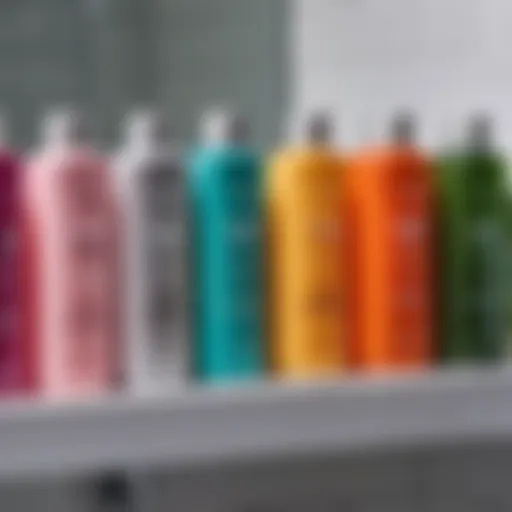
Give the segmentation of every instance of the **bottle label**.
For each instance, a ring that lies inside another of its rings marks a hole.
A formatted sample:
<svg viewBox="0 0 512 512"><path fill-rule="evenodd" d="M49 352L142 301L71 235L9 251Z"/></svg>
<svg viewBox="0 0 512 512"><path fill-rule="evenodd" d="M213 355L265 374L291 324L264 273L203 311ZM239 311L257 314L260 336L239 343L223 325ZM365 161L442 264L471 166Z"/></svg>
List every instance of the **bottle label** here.
<svg viewBox="0 0 512 512"><path fill-rule="evenodd" d="M322 250L321 247L327 245L336 245L341 244L342 233L340 220L330 217L316 219L311 230L312 234L311 238L311 242L317 246L320 246L318 250Z"/></svg>
<svg viewBox="0 0 512 512"><path fill-rule="evenodd" d="M10 228L5 228L0 230L0 258L10 258L17 253L18 243L18 234L14 229Z"/></svg>
<svg viewBox="0 0 512 512"><path fill-rule="evenodd" d="M428 290L430 284L430 227L424 212L424 205L416 203L417 191L413 186L414 197L408 196L396 213L393 235L394 237L391 256L394 280L393 289L393 321L396 339L394 357L409 359L416 359L422 354L426 341L425 334L429 328L429 317Z"/></svg>
<svg viewBox="0 0 512 512"><path fill-rule="evenodd" d="M231 244L238 246L252 246L259 241L261 230L259 224L252 219L247 220L242 219L230 222L228 230L228 237Z"/></svg>
<svg viewBox="0 0 512 512"><path fill-rule="evenodd" d="M141 175L144 179L142 201L143 222L141 250L144 251L145 300L146 308L145 321L153 343L154 356L158 357L171 348L173 341L177 339L176 333L184 332L186 323L184 283L186 236L181 171L166 163L159 163Z"/></svg>
<svg viewBox="0 0 512 512"><path fill-rule="evenodd" d="M142 174L144 180L143 187L144 215L151 223L168 222L174 218L180 219L183 208L183 194L180 171L168 165L159 164Z"/></svg>
<svg viewBox="0 0 512 512"><path fill-rule="evenodd" d="M0 315L0 382L7 384L14 382L18 374L19 368L18 361L15 360L16 340L19 340L19 318L17 312L11 308L6 308Z"/></svg>
<svg viewBox="0 0 512 512"><path fill-rule="evenodd" d="M476 221L470 235L466 274L466 314L470 323L470 333L492 342L498 342L503 332L504 326L503 311L504 297L504 287L503 258L506 258L502 234L498 224L493 218L481 218Z"/></svg>

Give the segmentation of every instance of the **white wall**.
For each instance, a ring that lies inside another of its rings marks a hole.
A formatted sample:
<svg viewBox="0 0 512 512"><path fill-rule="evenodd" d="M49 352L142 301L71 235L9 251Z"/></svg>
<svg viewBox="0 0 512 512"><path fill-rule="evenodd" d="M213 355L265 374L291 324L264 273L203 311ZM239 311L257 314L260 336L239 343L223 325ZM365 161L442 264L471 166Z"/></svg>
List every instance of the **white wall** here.
<svg viewBox="0 0 512 512"><path fill-rule="evenodd" d="M391 111L399 106L414 107L420 113L424 131L423 141L431 143L446 135L447 128L474 109L486 109L496 117L500 141L512 149L512 68L510 56L512 45L512 2L508 0L295 0L292 43L294 70L294 104L296 113L320 105L331 106L342 121L342 139L351 143L382 133L383 126ZM377 124L378 129L368 127Z"/></svg>

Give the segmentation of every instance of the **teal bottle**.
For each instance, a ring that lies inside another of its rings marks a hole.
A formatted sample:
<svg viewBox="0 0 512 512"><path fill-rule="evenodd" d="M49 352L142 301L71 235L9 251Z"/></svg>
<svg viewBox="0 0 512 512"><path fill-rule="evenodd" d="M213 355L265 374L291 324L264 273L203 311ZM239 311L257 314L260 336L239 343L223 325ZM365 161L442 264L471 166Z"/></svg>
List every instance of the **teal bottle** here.
<svg viewBox="0 0 512 512"><path fill-rule="evenodd" d="M262 225L260 196L262 171L259 158L249 146L247 124L238 116L223 112L218 112L204 118L201 144L192 152L188 176L189 182L194 260L192 267L195 292L194 302L194 356L196 376L201 380L214 383L234 381L254 378L261 374L263 366L262 327Z"/></svg>
<svg viewBox="0 0 512 512"><path fill-rule="evenodd" d="M508 282L510 275L509 197L507 191L507 171L505 159L493 146L492 125L488 119L480 116L474 118L469 127L465 147L461 150L448 152L440 161L438 179L439 218L440 288L442 292L440 299L441 319L440 337L442 358L446 361L496 361L503 357L506 351L508 311Z"/></svg>

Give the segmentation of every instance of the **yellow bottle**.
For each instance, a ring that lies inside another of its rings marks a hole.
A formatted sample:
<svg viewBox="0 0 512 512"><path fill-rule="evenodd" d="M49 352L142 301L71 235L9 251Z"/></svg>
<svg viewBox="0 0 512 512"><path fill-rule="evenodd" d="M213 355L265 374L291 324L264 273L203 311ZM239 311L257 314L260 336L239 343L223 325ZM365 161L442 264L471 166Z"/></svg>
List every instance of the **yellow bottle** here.
<svg viewBox="0 0 512 512"><path fill-rule="evenodd" d="M271 342L270 353L274 372L278 377L309 378L332 376L339 372L343 364L343 289L341 221L342 215L342 185L343 167L340 157L330 144L332 130L329 117L316 113L306 123L306 143L301 147L285 150L274 157L268 170L266 186L269 285L269 331Z"/></svg>

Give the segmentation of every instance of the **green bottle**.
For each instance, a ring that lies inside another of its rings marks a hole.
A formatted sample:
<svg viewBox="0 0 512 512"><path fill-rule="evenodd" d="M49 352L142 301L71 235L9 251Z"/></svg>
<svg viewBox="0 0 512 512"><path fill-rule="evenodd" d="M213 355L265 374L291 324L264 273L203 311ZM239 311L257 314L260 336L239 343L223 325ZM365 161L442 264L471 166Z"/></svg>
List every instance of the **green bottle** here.
<svg viewBox="0 0 512 512"><path fill-rule="evenodd" d="M507 190L508 184L505 158L493 147L492 124L486 117L477 116L470 122L463 150L449 151L440 160L438 173L440 280L440 325L441 357L446 361L494 361L503 357L506 350L508 318L508 287L510 260L509 244L510 210Z"/></svg>

